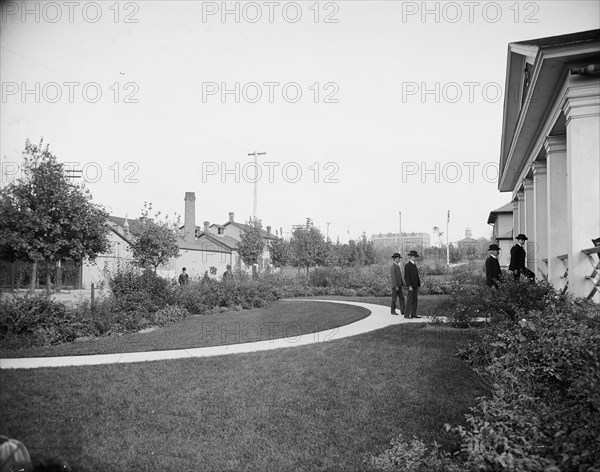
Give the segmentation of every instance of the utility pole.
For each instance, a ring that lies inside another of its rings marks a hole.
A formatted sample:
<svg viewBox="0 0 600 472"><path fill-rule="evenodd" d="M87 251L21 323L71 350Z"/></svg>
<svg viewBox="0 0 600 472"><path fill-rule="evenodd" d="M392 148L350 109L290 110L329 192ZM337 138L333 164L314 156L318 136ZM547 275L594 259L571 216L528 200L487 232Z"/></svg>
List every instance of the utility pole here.
<svg viewBox="0 0 600 472"><path fill-rule="evenodd" d="M254 183L254 193L253 214L253 219L256 220L257 218L257 192L258 174L259 176L258 168L257 157L266 155L266 152L256 152L256 151L252 153L248 153L248 156L253 156L254 158L255 167L256 171Z"/></svg>
<svg viewBox="0 0 600 472"><path fill-rule="evenodd" d="M399 232L398 247L398 251L401 255L402 253L402 225L401 212L399 212Z"/></svg>
<svg viewBox="0 0 600 472"><path fill-rule="evenodd" d="M327 224L327 240L329 240L329 227L331 223L329 222L325 223Z"/></svg>
<svg viewBox="0 0 600 472"><path fill-rule="evenodd" d="M447 251L446 257L447 255L447 267L449 267L450 263L449 252L448 233L450 217L450 210L448 210L447 221L446 241L447 250L446 253Z"/></svg>

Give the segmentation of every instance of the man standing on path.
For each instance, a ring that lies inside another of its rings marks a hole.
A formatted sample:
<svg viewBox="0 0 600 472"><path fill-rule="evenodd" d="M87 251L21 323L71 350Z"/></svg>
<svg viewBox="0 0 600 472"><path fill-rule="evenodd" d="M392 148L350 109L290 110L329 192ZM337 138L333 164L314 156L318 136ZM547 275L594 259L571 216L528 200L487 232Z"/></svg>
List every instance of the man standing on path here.
<svg viewBox="0 0 600 472"><path fill-rule="evenodd" d="M490 256L486 260L485 266L486 272L486 283L489 287L493 287L498 288L498 283L502 278L502 274L498 258L499 253L500 249L497 244L490 244L488 251L490 252Z"/></svg>
<svg viewBox="0 0 600 472"><path fill-rule="evenodd" d="M420 286L420 280L417 267L415 262L415 258L419 257L417 251L411 250L408 255L410 260L405 266L404 274L406 283L408 287L408 293L406 303L406 310L404 316L406 318L422 318L417 316L418 294L418 289Z"/></svg>
<svg viewBox="0 0 600 472"><path fill-rule="evenodd" d="M403 283L403 279L400 265L400 261L402 256L398 253L394 253L392 256L393 262L391 266L391 280L392 290L391 315L397 315L396 310L396 306L399 306L401 314L405 313L405 301L402 289ZM399 299L399 305L396 304L397 299Z"/></svg>

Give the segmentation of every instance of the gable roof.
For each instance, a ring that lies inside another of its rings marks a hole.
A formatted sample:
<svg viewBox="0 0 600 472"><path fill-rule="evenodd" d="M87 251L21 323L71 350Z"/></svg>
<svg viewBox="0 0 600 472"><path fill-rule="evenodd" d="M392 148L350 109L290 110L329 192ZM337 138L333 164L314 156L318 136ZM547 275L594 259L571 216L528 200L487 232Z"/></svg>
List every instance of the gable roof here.
<svg viewBox="0 0 600 472"><path fill-rule="evenodd" d="M253 228L249 225L243 224L236 222L228 221L228 222L221 226L225 227L229 225L232 225L242 230L243 231L248 231L252 229ZM275 240L279 239L279 238L271 233L269 233L263 229L260 230L261 234L261 237L265 239Z"/></svg>
<svg viewBox="0 0 600 472"><path fill-rule="evenodd" d="M497 218L497 215L503 213L513 213L512 201L490 212L487 222L487 224L494 224Z"/></svg>
<svg viewBox="0 0 600 472"><path fill-rule="evenodd" d="M527 169L532 147L536 144L540 126L548 117L555 96L567 76L570 68L597 61L600 53L600 29L510 43L508 46L506 79L505 83L498 188L501 192L514 190L522 175Z"/></svg>

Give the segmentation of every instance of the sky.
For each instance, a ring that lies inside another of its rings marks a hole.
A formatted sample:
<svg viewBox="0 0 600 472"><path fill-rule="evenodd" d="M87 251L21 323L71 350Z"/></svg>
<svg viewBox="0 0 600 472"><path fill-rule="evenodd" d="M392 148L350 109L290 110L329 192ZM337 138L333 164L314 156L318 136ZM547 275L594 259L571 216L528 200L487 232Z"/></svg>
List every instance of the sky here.
<svg viewBox="0 0 600 472"><path fill-rule="evenodd" d="M236 221L244 222L254 215L254 188L257 192L256 217L284 235L309 218L329 237L343 242L367 234L398 232L401 218L402 231L430 232L435 225L445 231L449 210L448 241L462 240L468 226L475 238L491 236L488 213L510 201L511 194L498 192L497 181L508 43L600 28L600 1L407 2L403 1L213 2L149 0L132 2L3 2L0 26L0 75L2 83L0 147L2 185L17 177L26 140L49 143L51 151L70 168L79 170L95 201L117 216L139 217L145 201L165 215L184 214L184 193L196 192L196 225L206 222L223 224L234 211Z"/></svg>

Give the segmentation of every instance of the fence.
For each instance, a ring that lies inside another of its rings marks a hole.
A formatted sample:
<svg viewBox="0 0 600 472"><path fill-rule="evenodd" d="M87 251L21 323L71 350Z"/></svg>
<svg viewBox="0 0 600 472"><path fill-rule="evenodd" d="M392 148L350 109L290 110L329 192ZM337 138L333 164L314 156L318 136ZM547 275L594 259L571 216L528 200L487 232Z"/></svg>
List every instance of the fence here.
<svg viewBox="0 0 600 472"><path fill-rule="evenodd" d="M32 277L35 277L35 283L33 288L45 288L47 279L47 271L50 270L50 280L52 288L76 289L81 288L81 278L82 272L81 265L73 261L66 261L59 264L51 264L47 265L45 261L37 261L37 265L29 261L22 261L10 262L0 260L0 288L7 289L19 289L32 287Z"/></svg>

